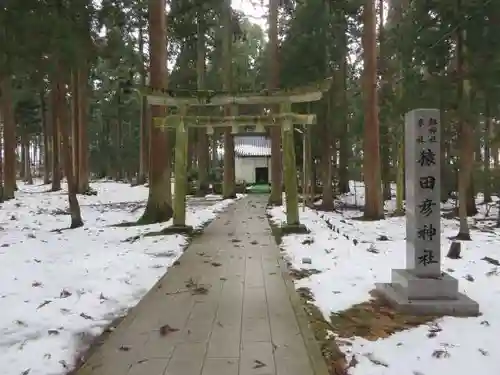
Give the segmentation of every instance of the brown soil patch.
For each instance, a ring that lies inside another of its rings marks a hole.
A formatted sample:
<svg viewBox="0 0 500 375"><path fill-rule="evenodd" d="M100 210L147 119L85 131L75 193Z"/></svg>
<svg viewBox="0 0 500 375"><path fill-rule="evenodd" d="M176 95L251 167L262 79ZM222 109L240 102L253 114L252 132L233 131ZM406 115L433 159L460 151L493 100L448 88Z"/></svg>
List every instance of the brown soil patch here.
<svg viewBox="0 0 500 375"><path fill-rule="evenodd" d="M373 341L382 338L388 337L395 333L432 322L440 316L413 316L399 312L377 297L372 300L355 305L346 310L330 315L332 330L341 338L361 337Z"/></svg>

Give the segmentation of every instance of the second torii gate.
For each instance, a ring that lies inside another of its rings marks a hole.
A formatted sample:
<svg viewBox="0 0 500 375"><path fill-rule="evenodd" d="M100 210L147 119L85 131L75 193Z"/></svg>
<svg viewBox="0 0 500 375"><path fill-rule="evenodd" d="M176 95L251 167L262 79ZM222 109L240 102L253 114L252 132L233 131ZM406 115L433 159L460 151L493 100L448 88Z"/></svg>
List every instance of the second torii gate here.
<svg viewBox="0 0 500 375"><path fill-rule="evenodd" d="M169 115L163 118L153 118L154 125L176 129L175 159L175 189L173 207L173 226L168 230L174 232L188 232L192 230L186 223L187 164L188 152L188 127L206 128L207 134L213 134L215 128L225 128L230 127L233 134L239 133L241 127L252 125L256 126L257 131L263 131L266 127L275 126L281 126L283 157L283 171L286 199L286 213L287 221L282 230L288 232L304 232L308 230L300 223L299 214L298 193L296 169L296 159L294 141L294 125L298 124L310 126L316 123L316 114L298 114L291 111L292 103L302 103L318 101L331 86L331 77L318 84L294 89L269 92L243 93L234 95L209 91L177 91L148 89L142 94L146 96L149 105L159 105L177 108L177 114ZM243 115L238 115L238 105L279 105L279 113L255 116ZM230 108L230 116L210 116L188 115L189 107L219 107L225 106Z"/></svg>

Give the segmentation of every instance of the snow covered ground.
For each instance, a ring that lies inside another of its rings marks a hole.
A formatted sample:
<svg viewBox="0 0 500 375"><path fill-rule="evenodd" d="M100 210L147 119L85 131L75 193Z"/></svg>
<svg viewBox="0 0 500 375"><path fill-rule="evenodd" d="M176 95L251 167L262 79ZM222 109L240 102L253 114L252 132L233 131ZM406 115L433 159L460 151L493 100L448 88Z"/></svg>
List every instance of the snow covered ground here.
<svg viewBox="0 0 500 375"><path fill-rule="evenodd" d="M448 238L458 233L458 220L442 219L442 269L459 279L460 290L479 303L482 315L474 318L445 317L434 322L392 335L388 338L369 341L361 337L339 340L342 350L347 356L348 363L354 354L358 363L348 371L353 375L463 375L478 374L491 375L500 374L500 346L497 341L500 336L500 268L482 259L488 257L500 260L500 230L493 228L497 213L496 207L478 206L480 213L470 220L472 241L462 243L462 259L454 260L445 257L451 242ZM351 183L351 194L342 198L339 207L340 212L327 213L308 209L300 210L301 220L312 232L307 235L290 235L283 238L282 248L294 269L314 269L321 272L296 281L296 287L310 288L317 306L328 321L331 314L345 310L353 305L370 300L370 291L374 289L374 282L390 282L391 268L405 268L405 217L394 217L375 222L363 222L352 218L361 216L361 211L347 208L345 203L362 205L364 200L362 183ZM285 222L284 207L270 209L271 219L276 223ZM386 203L386 212L390 212L394 206L394 201ZM443 209L450 208L450 203L443 205ZM431 329L435 334L428 334Z"/></svg>
<svg viewBox="0 0 500 375"><path fill-rule="evenodd" d="M138 219L143 211L148 192L144 186L132 187L123 183L99 182L91 185L98 192L97 196L79 196L85 227L73 230L51 231L69 226L70 218L66 213L67 197L64 192L47 192L48 186L27 186L20 183L16 198L0 205L0 375L48 375L65 374L71 367L82 335L99 335L108 323L136 304L181 254L186 243L186 236L176 235L139 238L141 234L163 228L170 223L146 226L122 228L107 226ZM232 201L222 201L215 195L203 200L197 199L188 200L187 223L198 229L215 217L217 212L228 206Z"/></svg>

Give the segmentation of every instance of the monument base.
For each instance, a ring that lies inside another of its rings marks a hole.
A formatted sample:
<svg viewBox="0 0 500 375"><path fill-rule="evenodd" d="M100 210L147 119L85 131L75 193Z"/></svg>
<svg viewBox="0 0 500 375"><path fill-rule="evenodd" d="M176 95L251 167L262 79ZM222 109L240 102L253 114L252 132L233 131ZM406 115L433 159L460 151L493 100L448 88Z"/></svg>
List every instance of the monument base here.
<svg viewBox="0 0 500 375"><path fill-rule="evenodd" d="M404 313L416 315L436 315L459 316L479 316L479 304L463 294L458 292L458 280L448 274L444 273L438 278L424 278L416 276L409 270L392 270L392 283L380 283L376 284L376 294L398 310Z"/></svg>

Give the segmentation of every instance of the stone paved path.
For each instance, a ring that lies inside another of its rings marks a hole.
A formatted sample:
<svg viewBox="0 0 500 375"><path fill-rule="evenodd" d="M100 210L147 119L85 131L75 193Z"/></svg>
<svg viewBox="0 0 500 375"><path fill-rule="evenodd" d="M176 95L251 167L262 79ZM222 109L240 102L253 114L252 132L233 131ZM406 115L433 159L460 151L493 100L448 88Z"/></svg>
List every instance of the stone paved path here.
<svg viewBox="0 0 500 375"><path fill-rule="evenodd" d="M266 196L251 196L237 202L210 224L201 236L196 238L180 259L132 311L79 371L77 375L327 375L326 367L307 323L307 318L285 270L265 215ZM205 294L191 294L194 287L205 287L209 291Z"/></svg>

